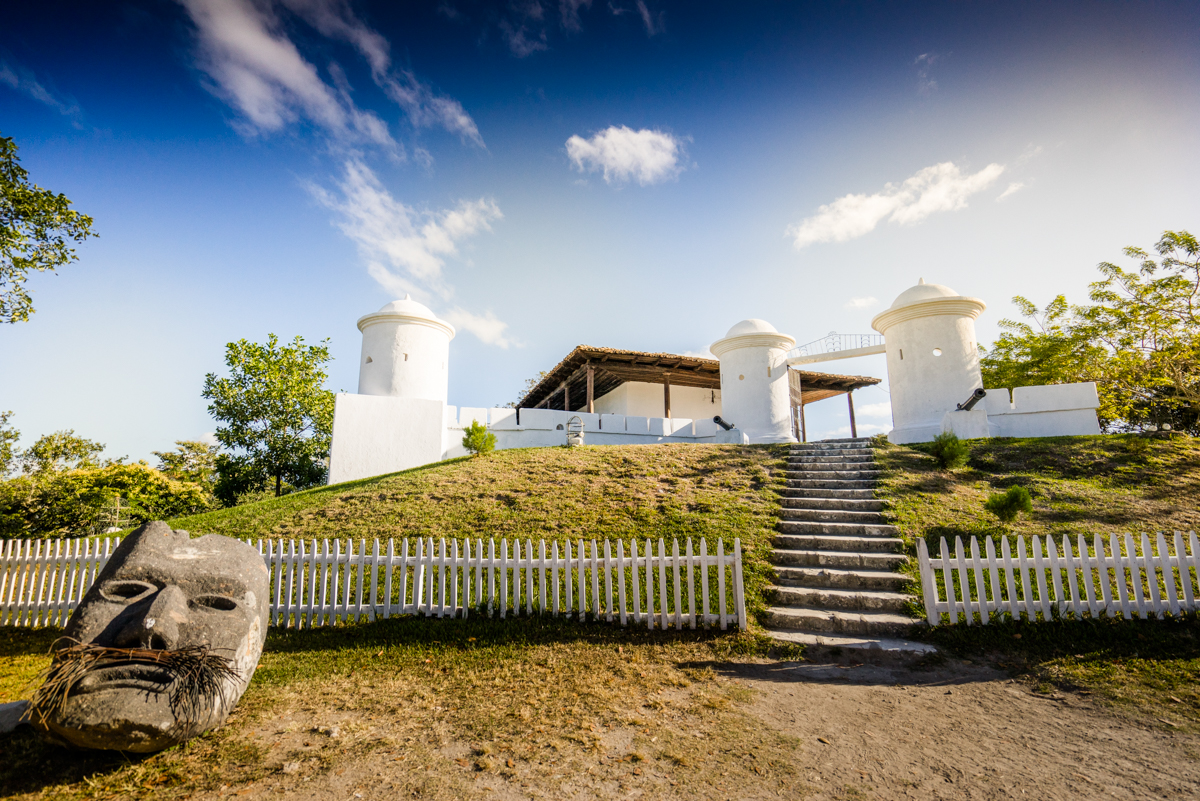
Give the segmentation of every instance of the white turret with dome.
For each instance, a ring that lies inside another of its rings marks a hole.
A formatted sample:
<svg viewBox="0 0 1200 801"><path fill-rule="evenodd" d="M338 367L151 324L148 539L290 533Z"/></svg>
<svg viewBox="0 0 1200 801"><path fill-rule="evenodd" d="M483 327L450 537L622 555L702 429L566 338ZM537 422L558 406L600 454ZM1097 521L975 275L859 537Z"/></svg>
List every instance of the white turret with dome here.
<svg viewBox="0 0 1200 801"><path fill-rule="evenodd" d="M446 402L448 395L449 342L457 333L451 324L436 317L430 309L406 295L404 299L388 303L377 312L365 315L356 324L363 334L358 394L432 400Z"/></svg>
<svg viewBox="0 0 1200 801"><path fill-rule="evenodd" d="M752 443L795 442L792 430L790 388L788 379L787 352L795 346L795 338L778 332L769 322L757 319L748 319L735 324L724 337L711 345L710 350L719 359L722 409L721 416L746 434Z"/></svg>
<svg viewBox="0 0 1200 801"><path fill-rule="evenodd" d="M982 387L975 321L987 306L981 299L961 296L947 286L926 283L922 277L918 284L902 292L889 308L872 319L872 327L884 335L894 429L888 435L889 440L899 444L928 441L942 432L944 416L966 401L974 390Z"/></svg>

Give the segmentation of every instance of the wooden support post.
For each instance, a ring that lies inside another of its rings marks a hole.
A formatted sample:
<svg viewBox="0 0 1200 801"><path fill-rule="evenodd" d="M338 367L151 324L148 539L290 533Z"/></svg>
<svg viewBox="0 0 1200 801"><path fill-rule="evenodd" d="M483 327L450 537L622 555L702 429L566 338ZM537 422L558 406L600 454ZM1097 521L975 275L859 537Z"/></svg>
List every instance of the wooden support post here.
<svg viewBox="0 0 1200 801"><path fill-rule="evenodd" d="M587 413L594 413L594 369L591 363L587 362L587 378L586 387L587 395L586 399L587 403Z"/></svg>
<svg viewBox="0 0 1200 801"><path fill-rule="evenodd" d="M848 391L847 394L849 415L851 432L852 438L857 438L856 424L853 400L852 395L852 391Z"/></svg>
<svg viewBox="0 0 1200 801"><path fill-rule="evenodd" d="M792 425L794 438L799 441L801 439L799 418L800 419L799 407L793 404L791 408L792 414Z"/></svg>
<svg viewBox="0 0 1200 801"><path fill-rule="evenodd" d="M804 404L802 403L799 408L799 414L801 433L801 442L807 442L804 408Z"/></svg>
<svg viewBox="0 0 1200 801"><path fill-rule="evenodd" d="M565 381L561 384L561 388L564 394L564 411L571 411L569 391L569 387Z"/></svg>
<svg viewBox="0 0 1200 801"><path fill-rule="evenodd" d="M670 383L669 373L664 373L664 416L669 419L671 418Z"/></svg>

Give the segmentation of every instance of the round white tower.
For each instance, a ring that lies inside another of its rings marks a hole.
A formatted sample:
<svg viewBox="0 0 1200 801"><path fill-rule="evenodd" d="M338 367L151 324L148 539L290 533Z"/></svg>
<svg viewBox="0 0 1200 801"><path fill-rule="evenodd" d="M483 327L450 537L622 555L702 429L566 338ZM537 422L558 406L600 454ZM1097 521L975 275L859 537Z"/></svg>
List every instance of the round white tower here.
<svg viewBox="0 0 1200 801"><path fill-rule="evenodd" d="M872 319L872 327L884 335L894 428L888 435L889 440L899 444L930 441L942 432L942 417L967 400L974 390L982 387L978 349L974 321L987 306L982 300L961 296L946 286L926 283L921 278L919 283L901 293L890 307Z"/></svg>
<svg viewBox="0 0 1200 801"><path fill-rule="evenodd" d="M724 338L712 344L709 349L720 361L722 417L748 435L753 443L795 442L792 432L790 393L786 353L795 346L795 338L778 332L770 323L762 320L750 319L739 322L730 329Z"/></svg>
<svg viewBox="0 0 1200 801"><path fill-rule="evenodd" d="M407 296L403 299L391 302L378 311L361 317L356 324L363 335L358 394L376 395L446 401L448 394L449 343L456 333L452 325L436 317L430 309Z"/></svg>

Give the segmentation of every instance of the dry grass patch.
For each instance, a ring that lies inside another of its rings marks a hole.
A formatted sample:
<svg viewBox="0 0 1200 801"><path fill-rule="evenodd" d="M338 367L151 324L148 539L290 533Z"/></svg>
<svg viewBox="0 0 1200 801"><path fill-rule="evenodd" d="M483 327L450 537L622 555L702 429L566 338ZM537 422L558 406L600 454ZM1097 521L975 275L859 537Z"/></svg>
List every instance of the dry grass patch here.
<svg viewBox="0 0 1200 801"><path fill-rule="evenodd" d="M272 631L256 678L227 726L168 752L131 761L117 755L71 753L42 743L26 732L6 741L0 785L12 797L123 798L155 793L156 797L176 798L236 791L249 795L301 792L353 796L355 786L371 787L371 797L406 795L434 798L506 795L549 797L609 795L639 790L652 795L704 797L743 795L747 785L769 796L794 784L796 743L750 719L743 710L751 694L735 680L712 671L713 661L767 654L768 644L751 634L685 633L677 635L543 618L498 621L479 619L434 621L410 618L306 632ZM57 632L24 632L8 637L6 647L35 673L45 660L36 658ZM15 678L2 687L8 700Z"/></svg>

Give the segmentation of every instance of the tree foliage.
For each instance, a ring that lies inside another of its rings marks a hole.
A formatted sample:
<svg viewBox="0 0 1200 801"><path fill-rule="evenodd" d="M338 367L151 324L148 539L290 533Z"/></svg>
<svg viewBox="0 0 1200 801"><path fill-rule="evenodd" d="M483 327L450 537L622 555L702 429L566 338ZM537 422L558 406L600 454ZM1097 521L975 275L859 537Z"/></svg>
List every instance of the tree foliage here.
<svg viewBox="0 0 1200 801"><path fill-rule="evenodd" d="M20 438L20 432L8 423L13 413L9 411L0 412L0 480L6 478L16 465L18 454L16 444Z"/></svg>
<svg viewBox="0 0 1200 801"><path fill-rule="evenodd" d="M1191 233L1165 231L1155 246L1157 261L1141 248L1125 248L1125 256L1139 261L1136 270L1127 270L1106 261L1097 266L1103 277L1089 286L1090 305L1070 305L1060 294L1041 312L1023 296L1012 300L1032 323L1001 320L1002 334L981 362L985 386L1004 387L1096 381L1100 397L1099 419L1106 430L1132 428L1146 423L1167 424L1196 433L1200 405L1200 245Z"/></svg>
<svg viewBox="0 0 1200 801"><path fill-rule="evenodd" d="M72 209L70 199L30 183L27 171L20 166L17 146L12 138L0 136L0 322L11 323L28 320L34 310L31 297L25 285L28 274L36 272L53 272L78 258L69 243L80 243L90 236L97 236L91 229L93 219Z"/></svg>
<svg viewBox="0 0 1200 801"><path fill-rule="evenodd" d="M206 442L194 441L175 441L176 450L163 452L155 451L151 453L159 459L158 469L163 475L172 480L189 482L199 485L209 496L213 493L217 476L216 465L218 449Z"/></svg>
<svg viewBox="0 0 1200 801"><path fill-rule="evenodd" d="M0 536L14 537L79 536L100 533L119 519L110 512L119 498L122 506L119 522L122 527L199 512L211 506L202 488L195 483L175 481L144 464L114 464L102 467L26 474L0 483Z"/></svg>
<svg viewBox="0 0 1200 801"><path fill-rule="evenodd" d="M96 469L109 463L100 459L106 445L75 435L73 428L42 436L27 450L22 453L19 459L23 473L36 475L83 469Z"/></svg>
<svg viewBox="0 0 1200 801"><path fill-rule="evenodd" d="M1018 485L1008 487L1006 492L992 494L985 502L985 509L995 515L1004 523L1012 523L1022 511L1029 515L1033 511L1031 495L1026 488Z"/></svg>
<svg viewBox="0 0 1200 801"><path fill-rule="evenodd" d="M969 447L952 432L942 432L936 436L932 442L927 446L928 450L934 457L943 469L958 469L966 465L969 459L970 453Z"/></svg>
<svg viewBox="0 0 1200 801"><path fill-rule="evenodd" d="M222 424L215 432L217 440L230 452L216 456L216 493L226 505L273 482L275 496L282 494L285 487L306 488L323 482L327 472L322 460L328 455L332 437L334 393L322 388L327 378L325 366L331 359L326 340L315 346L305 346L299 335L288 345L281 345L273 333L266 344L251 343L244 339L228 344L225 361L230 373L226 379L207 374L202 395L211 402L207 410Z"/></svg>

